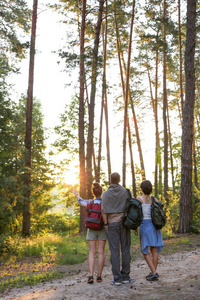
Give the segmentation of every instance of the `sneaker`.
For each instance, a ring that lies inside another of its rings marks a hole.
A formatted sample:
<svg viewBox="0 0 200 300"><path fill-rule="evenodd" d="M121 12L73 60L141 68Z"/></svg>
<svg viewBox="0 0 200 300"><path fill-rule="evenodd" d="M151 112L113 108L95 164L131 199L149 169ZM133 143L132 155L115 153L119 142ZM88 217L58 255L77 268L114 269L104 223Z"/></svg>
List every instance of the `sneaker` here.
<svg viewBox="0 0 200 300"><path fill-rule="evenodd" d="M100 275L99 277L98 275L97 280L98 284L99 283L103 281Z"/></svg>
<svg viewBox="0 0 200 300"><path fill-rule="evenodd" d="M89 276L88 279L87 283L89 284L93 284L94 281L93 276Z"/></svg>
<svg viewBox="0 0 200 300"><path fill-rule="evenodd" d="M132 278L128 278L130 279L124 280L121 282L124 284L130 283L136 281Z"/></svg>
<svg viewBox="0 0 200 300"><path fill-rule="evenodd" d="M154 275L152 274L154 273L150 272L149 275L146 276L146 279L150 276ZM157 273L156 273L158 277L159 279L159 274Z"/></svg>
<svg viewBox="0 0 200 300"><path fill-rule="evenodd" d="M121 286L119 285L123 284L121 282L117 282L114 280L111 281L111 285Z"/></svg>
<svg viewBox="0 0 200 300"><path fill-rule="evenodd" d="M148 278L145 278L149 281L154 281L158 280L158 276L159 277L158 273L154 274L152 274L146 277Z"/></svg>
<svg viewBox="0 0 200 300"><path fill-rule="evenodd" d="M153 274L151 271L146 277L146 279L150 276L154 275Z"/></svg>

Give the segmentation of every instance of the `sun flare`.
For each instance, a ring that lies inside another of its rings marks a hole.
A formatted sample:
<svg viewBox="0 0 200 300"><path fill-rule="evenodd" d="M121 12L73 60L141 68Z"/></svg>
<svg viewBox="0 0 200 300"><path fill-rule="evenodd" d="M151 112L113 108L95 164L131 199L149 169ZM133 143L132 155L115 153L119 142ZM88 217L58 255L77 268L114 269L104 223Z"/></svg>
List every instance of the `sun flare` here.
<svg viewBox="0 0 200 300"><path fill-rule="evenodd" d="M74 185L78 184L78 175L77 168L73 167L75 168L70 168L70 170L65 171L63 174L63 181L67 184Z"/></svg>

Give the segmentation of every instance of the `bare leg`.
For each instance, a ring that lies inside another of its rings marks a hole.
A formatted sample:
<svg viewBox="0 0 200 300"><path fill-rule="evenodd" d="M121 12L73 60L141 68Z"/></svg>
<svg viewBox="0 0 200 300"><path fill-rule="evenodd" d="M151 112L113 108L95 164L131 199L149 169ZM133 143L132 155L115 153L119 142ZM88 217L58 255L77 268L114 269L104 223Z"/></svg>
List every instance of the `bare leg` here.
<svg viewBox="0 0 200 300"><path fill-rule="evenodd" d="M90 240L88 241L89 245L89 259L88 257L89 265L89 270L90 276L93 276L94 270L95 261L96 245L96 240Z"/></svg>
<svg viewBox="0 0 200 300"><path fill-rule="evenodd" d="M157 270L158 260L158 255L157 248L155 247L150 247L152 255L153 265L154 263L155 270Z"/></svg>
<svg viewBox="0 0 200 300"><path fill-rule="evenodd" d="M152 273L155 274L156 272L155 266L154 265L153 260L150 254L149 253L147 254L143 254L144 258L146 261Z"/></svg>
<svg viewBox="0 0 200 300"><path fill-rule="evenodd" d="M98 277L101 277L102 271L104 266L105 256L104 252L105 248L106 241L104 240L99 240L98 243Z"/></svg>

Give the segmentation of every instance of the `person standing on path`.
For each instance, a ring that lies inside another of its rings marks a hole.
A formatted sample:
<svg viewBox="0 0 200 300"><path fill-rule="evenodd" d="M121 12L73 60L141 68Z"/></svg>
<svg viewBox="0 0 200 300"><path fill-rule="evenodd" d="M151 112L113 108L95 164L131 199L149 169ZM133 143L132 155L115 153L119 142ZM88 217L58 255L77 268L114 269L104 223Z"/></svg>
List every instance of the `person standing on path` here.
<svg viewBox="0 0 200 300"><path fill-rule="evenodd" d="M89 275L87 283L91 285L94 281L94 273L95 259L97 240L98 242L98 267L97 282L102 282L102 273L104 265L105 259L105 246L107 238L107 232L104 226L101 230L97 230L89 228L88 228L87 232L87 236L86 239L88 240L89 246L89 259L88 257L89 265L89 271L90 275ZM101 200L102 192L102 188L100 184L96 182L97 183L93 183L93 186L92 191L94 195L96 198L94 199L94 204L101 204L101 211L102 209L102 198ZM78 200L79 204L86 207L89 202L90 204L92 200L83 200L79 195L76 189L74 189L74 193Z"/></svg>
<svg viewBox="0 0 200 300"><path fill-rule="evenodd" d="M110 179L111 183L107 191L103 193L102 203L104 224L105 224L108 231L108 240L111 253L111 260L113 279L110 283L118 286L124 283L134 282L134 279L130 278L130 259L131 261L130 250L131 240L130 229L123 225L123 221L124 213L126 208L128 195L127 190L119 184L120 180L120 175L116 172L112 173ZM120 270L120 268L120 249L121 247L122 265Z"/></svg>
<svg viewBox="0 0 200 300"><path fill-rule="evenodd" d="M156 230L152 222L151 215L151 209L152 199L150 195L152 192L152 185L150 181L146 180L142 182L140 187L143 193L143 195L137 198L142 204L143 216L143 221L141 225L140 226L140 234L141 250L145 260L147 263L151 271L145 278L149 281L153 281L158 280L159 276L157 272L158 258L158 253L162 250L163 246L163 244L162 235L160 230ZM151 255L148 251L148 250L150 246L150 249ZM156 198L155 201L159 201Z"/></svg>

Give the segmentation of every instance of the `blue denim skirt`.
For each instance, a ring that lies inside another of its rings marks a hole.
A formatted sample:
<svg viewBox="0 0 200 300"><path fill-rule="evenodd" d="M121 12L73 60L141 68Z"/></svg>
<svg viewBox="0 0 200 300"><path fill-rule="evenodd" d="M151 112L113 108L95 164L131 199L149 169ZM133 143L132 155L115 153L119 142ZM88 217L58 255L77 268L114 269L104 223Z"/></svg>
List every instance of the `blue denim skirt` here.
<svg viewBox="0 0 200 300"><path fill-rule="evenodd" d="M156 230L153 224L151 219L147 219L149 220L143 220L142 224L140 226L140 231L141 249L143 254L148 254L148 248L151 247L157 247L158 254L162 249L163 247L163 242L162 235L160 230Z"/></svg>

